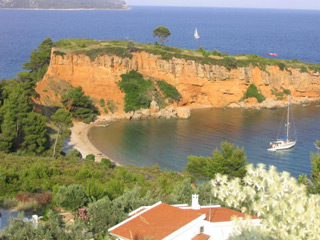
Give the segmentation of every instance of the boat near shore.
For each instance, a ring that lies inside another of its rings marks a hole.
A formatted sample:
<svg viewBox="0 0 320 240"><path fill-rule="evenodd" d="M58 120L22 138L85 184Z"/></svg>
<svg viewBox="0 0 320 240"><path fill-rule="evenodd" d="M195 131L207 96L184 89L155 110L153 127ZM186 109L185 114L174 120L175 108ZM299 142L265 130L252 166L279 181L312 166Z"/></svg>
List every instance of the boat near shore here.
<svg viewBox="0 0 320 240"><path fill-rule="evenodd" d="M296 136L295 129L292 112L291 113L290 106L290 102L288 98L288 104L286 121L284 125L285 127L285 133L286 135L282 137L278 137L276 141L270 142L271 149L270 147L268 150L268 151L272 151L285 150L292 148L295 146L297 141ZM290 116L291 114L291 118L290 120Z"/></svg>

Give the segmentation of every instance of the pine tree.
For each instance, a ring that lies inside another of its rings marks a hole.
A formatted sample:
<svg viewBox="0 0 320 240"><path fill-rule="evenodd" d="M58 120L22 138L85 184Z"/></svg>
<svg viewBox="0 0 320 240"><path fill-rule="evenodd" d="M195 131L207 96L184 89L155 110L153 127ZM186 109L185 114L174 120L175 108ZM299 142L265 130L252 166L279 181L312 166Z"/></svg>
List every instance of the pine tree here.
<svg viewBox="0 0 320 240"><path fill-rule="evenodd" d="M231 177L241 177L241 178L245 175L246 171L247 159L245 155L244 149L237 148L232 144L228 142L222 142L220 146L221 150L215 149L211 157L205 157L189 156L189 161L187 165L187 171L195 177L200 180L206 180L212 178L216 173L225 174Z"/></svg>
<svg viewBox="0 0 320 240"><path fill-rule="evenodd" d="M37 113L31 112L27 114L27 116L22 120L23 126L23 140L21 148L21 150L27 153L35 153L40 154L44 152L47 148L48 146L48 135L46 127L46 123L47 119L42 115Z"/></svg>

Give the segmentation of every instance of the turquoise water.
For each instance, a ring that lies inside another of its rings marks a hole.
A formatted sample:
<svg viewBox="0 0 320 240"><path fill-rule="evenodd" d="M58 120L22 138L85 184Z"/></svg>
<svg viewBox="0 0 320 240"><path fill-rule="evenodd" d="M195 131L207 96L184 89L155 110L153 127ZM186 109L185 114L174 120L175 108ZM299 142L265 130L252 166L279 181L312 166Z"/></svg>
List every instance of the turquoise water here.
<svg viewBox="0 0 320 240"><path fill-rule="evenodd" d="M193 110L189 120L174 119L169 120L159 119L136 121L128 121L124 120L113 123L107 127L93 127L89 135L94 144L99 150L120 163L141 166L150 166L157 164L163 169L180 171L186 167L188 155L210 156L215 148L219 147L221 141L229 141L240 147L244 147L249 163L263 163L269 165L275 165L280 171L288 171L294 176L301 174L309 174L311 170L310 159L310 152L316 152L313 142L320 137L320 105L313 104L308 106L293 106L293 111L298 140L296 147L290 150L275 153L267 151L270 141L275 140L281 121L284 117L286 109L268 110L210 109Z"/></svg>

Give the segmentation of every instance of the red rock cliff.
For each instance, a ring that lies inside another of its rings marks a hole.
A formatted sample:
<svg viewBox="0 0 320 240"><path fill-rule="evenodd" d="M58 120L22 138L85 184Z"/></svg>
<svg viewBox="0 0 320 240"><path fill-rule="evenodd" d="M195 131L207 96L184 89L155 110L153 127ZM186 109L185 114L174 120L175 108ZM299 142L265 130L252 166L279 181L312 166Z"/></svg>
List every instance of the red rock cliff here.
<svg viewBox="0 0 320 240"><path fill-rule="evenodd" d="M270 92L274 88L280 89L281 86L291 91L291 95L295 97L303 97L318 98L320 95L320 74L311 72L309 73L301 73L299 69L280 70L278 66L267 66L266 71L262 71L257 67L242 67L228 71L225 67L213 65L200 64L194 61L175 58L168 60L163 60L160 56L156 56L146 52L134 52L132 59L115 56L106 55L98 57L92 62L89 57L82 55L77 55L72 53L62 56L52 54L50 66L43 80L37 84L36 90L39 95L39 103L50 106L57 105L61 92L69 83L73 86L81 86L86 94L90 96L96 102L100 99L111 99L119 105L119 110L123 109L123 95L116 83L121 79L120 75L134 69L147 77L164 80L176 87L183 97L179 104L181 106L199 107L208 106L221 107L228 106L230 103L239 101L247 89L249 84L253 83L261 90L262 94L269 98L277 98Z"/></svg>

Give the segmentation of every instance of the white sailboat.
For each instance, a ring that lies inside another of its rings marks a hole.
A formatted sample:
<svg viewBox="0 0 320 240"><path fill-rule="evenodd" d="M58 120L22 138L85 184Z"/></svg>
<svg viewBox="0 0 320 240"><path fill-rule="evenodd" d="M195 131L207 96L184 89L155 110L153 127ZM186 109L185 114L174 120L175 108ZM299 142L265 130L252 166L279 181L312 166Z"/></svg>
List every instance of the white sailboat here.
<svg viewBox="0 0 320 240"><path fill-rule="evenodd" d="M294 127L293 116L290 122L290 103L288 99L288 103L287 116L285 125L286 135L277 139L276 141L270 143L271 148L268 149L268 151L274 151L290 149L290 148L294 147L297 141L295 134L295 129ZM294 131L293 132L293 133L290 132Z"/></svg>
<svg viewBox="0 0 320 240"><path fill-rule="evenodd" d="M199 39L200 37L198 33L197 28L195 28L194 37L195 39Z"/></svg>

